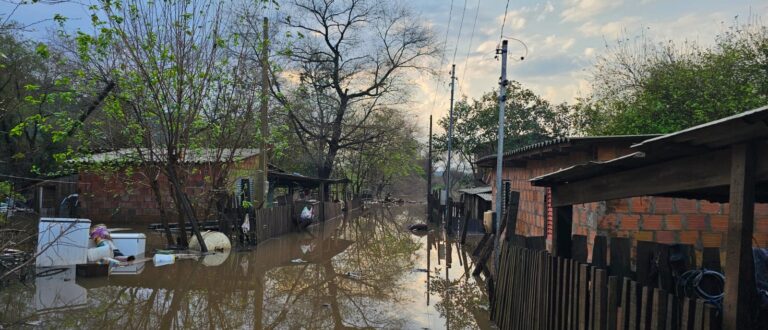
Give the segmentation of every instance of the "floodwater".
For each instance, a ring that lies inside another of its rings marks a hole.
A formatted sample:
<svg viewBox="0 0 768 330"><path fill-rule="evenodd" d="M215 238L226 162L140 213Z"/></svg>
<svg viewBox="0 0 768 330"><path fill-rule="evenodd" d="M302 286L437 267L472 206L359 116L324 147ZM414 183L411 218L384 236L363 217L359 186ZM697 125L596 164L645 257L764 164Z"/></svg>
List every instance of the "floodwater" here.
<svg viewBox="0 0 768 330"><path fill-rule="evenodd" d="M436 227L425 236L417 236L407 230L407 225L424 221L424 206L376 207L358 216L310 227L307 232L291 234L263 242L254 250L207 256L198 260L177 260L174 264L156 267L151 261L129 267L116 268L108 278L75 278L74 269L50 271L34 280L0 290L0 328L134 328L317 329L371 328L400 329L489 329L487 303L482 284L470 275L473 265L469 255L478 237L470 235L467 246L463 247ZM147 252L162 246L162 237L155 233L148 233Z"/></svg>

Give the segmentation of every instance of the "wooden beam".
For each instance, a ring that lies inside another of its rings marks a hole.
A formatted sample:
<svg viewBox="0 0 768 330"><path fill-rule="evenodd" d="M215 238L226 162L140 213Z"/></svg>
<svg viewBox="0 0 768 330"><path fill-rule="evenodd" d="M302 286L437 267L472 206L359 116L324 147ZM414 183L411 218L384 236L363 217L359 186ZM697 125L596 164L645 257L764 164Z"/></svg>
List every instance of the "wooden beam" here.
<svg viewBox="0 0 768 330"><path fill-rule="evenodd" d="M752 299L755 293L755 282L752 249L752 237L754 229L755 167L755 148L753 144L738 144L731 147L730 211L726 247L725 293L723 307L723 329L751 329L750 311L753 306Z"/></svg>
<svg viewBox="0 0 768 330"><path fill-rule="evenodd" d="M660 195L678 192L718 187L727 187L730 183L730 149L722 149L707 153L690 156L653 164L632 169L595 176L587 179L558 185L552 187L552 196L553 206L569 205L647 195ZM768 146L761 144L756 153L756 170L754 176L754 181L768 180Z"/></svg>

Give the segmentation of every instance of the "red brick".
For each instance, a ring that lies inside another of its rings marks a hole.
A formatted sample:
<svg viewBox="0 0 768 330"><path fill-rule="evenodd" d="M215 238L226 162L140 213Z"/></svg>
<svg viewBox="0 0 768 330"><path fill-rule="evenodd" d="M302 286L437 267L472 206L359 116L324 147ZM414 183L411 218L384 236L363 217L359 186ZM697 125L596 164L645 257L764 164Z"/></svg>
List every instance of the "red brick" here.
<svg viewBox="0 0 768 330"><path fill-rule="evenodd" d="M642 218L642 224L641 229L646 230L662 230L663 218L661 215L643 215Z"/></svg>
<svg viewBox="0 0 768 330"><path fill-rule="evenodd" d="M676 236L676 232L672 231L657 231L656 234L656 242L665 244L669 244L676 243L677 241Z"/></svg>
<svg viewBox="0 0 768 330"><path fill-rule="evenodd" d="M760 218L762 219L756 219L754 226L754 232L759 233L768 233L768 219L764 218Z"/></svg>
<svg viewBox="0 0 768 330"><path fill-rule="evenodd" d="M620 226L621 229L628 230L637 230L638 228L639 216L631 215L622 215L619 220Z"/></svg>
<svg viewBox="0 0 768 330"><path fill-rule="evenodd" d="M607 216L601 217L598 224L598 228L601 229L611 229L616 227L617 218L615 214L608 214Z"/></svg>
<svg viewBox="0 0 768 330"><path fill-rule="evenodd" d="M706 221L706 216L701 214L691 214L686 216L686 229L691 230L707 230Z"/></svg>
<svg viewBox="0 0 768 330"><path fill-rule="evenodd" d="M712 215L711 214L710 219L711 230L715 232L725 232L727 231L728 221L729 216L727 215Z"/></svg>
<svg viewBox="0 0 768 330"><path fill-rule="evenodd" d="M678 213L698 213L697 204L698 204L696 200L682 199L675 199L675 203L676 209Z"/></svg>
<svg viewBox="0 0 768 330"><path fill-rule="evenodd" d="M674 212L673 203L674 199L670 198L660 197L655 197L654 200L654 213L659 214L670 214Z"/></svg>
<svg viewBox="0 0 768 330"><path fill-rule="evenodd" d="M646 213L650 212L651 201L651 197L635 197L630 199L631 212L636 213Z"/></svg>
<svg viewBox="0 0 768 330"><path fill-rule="evenodd" d="M627 199L620 199L616 200L613 200L607 201L607 205L609 212L622 213L628 213L629 211L629 200Z"/></svg>
<svg viewBox="0 0 768 330"><path fill-rule="evenodd" d="M684 244L698 244L698 241L700 234L698 231L683 231L679 233L679 241Z"/></svg>
<svg viewBox="0 0 768 330"><path fill-rule="evenodd" d="M768 204L764 203L759 203L755 204L755 215L757 216L761 216L768 215Z"/></svg>
<svg viewBox="0 0 768 330"><path fill-rule="evenodd" d="M638 231L634 236L636 241L653 241L653 236L654 232L652 231Z"/></svg>
<svg viewBox="0 0 768 330"><path fill-rule="evenodd" d="M701 234L702 246L705 247L719 247L721 246L722 236L720 233L703 233Z"/></svg>
<svg viewBox="0 0 768 330"><path fill-rule="evenodd" d="M681 230L684 216L680 215L668 215L666 216L665 217L665 229L672 230Z"/></svg>
<svg viewBox="0 0 768 330"><path fill-rule="evenodd" d="M700 212L704 213L713 214L720 214L721 210L721 204L717 203L713 203L705 201L700 201L699 205L700 209Z"/></svg>

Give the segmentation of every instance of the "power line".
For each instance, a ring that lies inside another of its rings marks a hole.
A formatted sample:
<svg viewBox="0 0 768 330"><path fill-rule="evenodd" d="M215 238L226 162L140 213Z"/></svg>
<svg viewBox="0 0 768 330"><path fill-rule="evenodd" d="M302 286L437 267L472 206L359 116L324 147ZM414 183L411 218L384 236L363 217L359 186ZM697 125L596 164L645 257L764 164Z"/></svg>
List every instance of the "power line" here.
<svg viewBox="0 0 768 330"><path fill-rule="evenodd" d="M476 13L473 24L471 35L469 41L469 43L465 60L464 67L459 85L460 91L463 87L463 82L466 75L466 72L468 64L468 59L470 55L472 48L472 44L475 32L477 20L479 13L480 4L480 0L478 0L476 8Z"/></svg>
<svg viewBox="0 0 768 330"><path fill-rule="evenodd" d="M503 37L503 33L506 21L509 5L510 0L507 0L504 16L503 21L501 28L499 40L499 44L501 44L501 41Z"/></svg>
<svg viewBox="0 0 768 330"><path fill-rule="evenodd" d="M452 62L455 64L458 47L463 27L463 23L465 15L467 4L467 0L465 0L461 18L460 23L460 27L457 35L457 39L456 44L454 49L453 60Z"/></svg>
<svg viewBox="0 0 768 330"><path fill-rule="evenodd" d="M450 26L452 18L453 0L451 0L451 4L449 12L449 17L444 44L443 52L441 54L441 59L440 61L439 70L442 70L442 66L444 65L445 53L447 46L447 42L450 29ZM436 102L439 86L442 80L442 74L439 74L436 83L435 90L435 94L433 99L433 103L432 107L430 111L430 115L432 115Z"/></svg>

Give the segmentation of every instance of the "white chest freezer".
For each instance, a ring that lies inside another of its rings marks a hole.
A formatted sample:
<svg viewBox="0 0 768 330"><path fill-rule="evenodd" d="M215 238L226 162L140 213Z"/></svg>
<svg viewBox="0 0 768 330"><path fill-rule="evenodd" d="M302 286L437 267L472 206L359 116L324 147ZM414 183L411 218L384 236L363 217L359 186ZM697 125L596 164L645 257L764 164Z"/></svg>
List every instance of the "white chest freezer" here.
<svg viewBox="0 0 768 330"><path fill-rule="evenodd" d="M123 255L128 256L140 256L145 253L146 239L146 235L142 233L111 233L110 235L115 246Z"/></svg>
<svg viewBox="0 0 768 330"><path fill-rule="evenodd" d="M69 218L41 218L39 224L39 229L37 250L36 267L48 267L65 266L87 263L87 249L89 241L89 230L91 225L91 221L87 219Z"/></svg>

